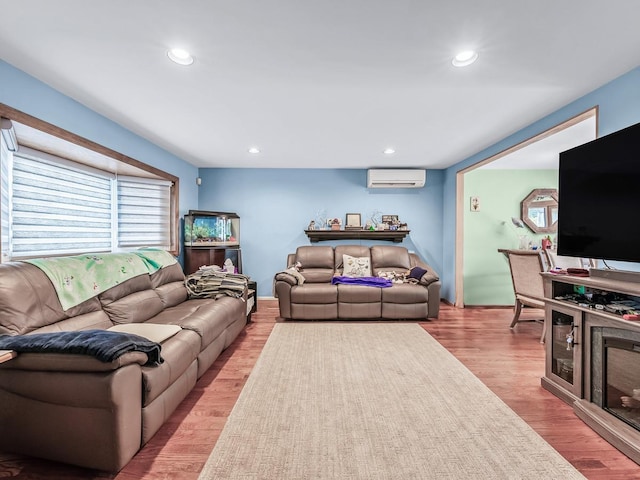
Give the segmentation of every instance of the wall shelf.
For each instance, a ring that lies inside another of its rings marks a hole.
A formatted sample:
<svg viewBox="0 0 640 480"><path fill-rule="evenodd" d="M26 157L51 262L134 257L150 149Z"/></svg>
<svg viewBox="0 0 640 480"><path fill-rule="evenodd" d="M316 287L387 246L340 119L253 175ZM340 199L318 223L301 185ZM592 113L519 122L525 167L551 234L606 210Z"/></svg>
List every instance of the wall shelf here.
<svg viewBox="0 0 640 480"><path fill-rule="evenodd" d="M377 240L390 241L398 243L402 241L410 232L410 230L382 230L378 231L364 230L305 230L305 233L308 237L311 243L315 243L321 241L350 239L365 240Z"/></svg>

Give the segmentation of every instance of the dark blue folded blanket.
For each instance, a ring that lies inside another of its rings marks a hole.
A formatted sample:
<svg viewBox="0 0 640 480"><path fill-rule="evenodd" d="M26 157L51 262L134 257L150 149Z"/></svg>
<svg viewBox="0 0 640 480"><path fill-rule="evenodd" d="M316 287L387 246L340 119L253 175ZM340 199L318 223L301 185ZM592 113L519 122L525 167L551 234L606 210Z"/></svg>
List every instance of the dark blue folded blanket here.
<svg viewBox="0 0 640 480"><path fill-rule="evenodd" d="M137 335L127 333L95 329L89 330L35 334L27 335L0 335L0 349L13 350L18 352L61 353L81 354L93 356L104 362L110 362L127 352L136 351L146 353L148 357L147 365L156 365L163 362L160 352L162 348L159 344Z"/></svg>
<svg viewBox="0 0 640 480"><path fill-rule="evenodd" d="M344 284L350 284L385 288L393 286L391 280L379 277L355 277L337 276L332 277L332 284L334 285L339 283Z"/></svg>

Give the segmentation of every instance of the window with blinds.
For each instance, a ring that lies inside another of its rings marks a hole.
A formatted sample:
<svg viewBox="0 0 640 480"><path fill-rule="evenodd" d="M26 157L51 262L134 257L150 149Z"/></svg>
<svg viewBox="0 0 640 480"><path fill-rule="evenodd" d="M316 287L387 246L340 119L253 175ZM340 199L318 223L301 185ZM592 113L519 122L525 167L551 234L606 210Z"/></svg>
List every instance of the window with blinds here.
<svg viewBox="0 0 640 480"><path fill-rule="evenodd" d="M13 156L11 191L11 246L12 258L108 251L112 250L112 175L74 166L69 162L47 160L40 154L21 147Z"/></svg>
<svg viewBox="0 0 640 480"><path fill-rule="evenodd" d="M118 224L117 245L122 248L148 246L169 249L171 242L170 202L172 182L134 177L117 177L117 212Z"/></svg>
<svg viewBox="0 0 640 480"><path fill-rule="evenodd" d="M147 246L171 249L171 181L131 177L117 177L113 174L23 147L10 158L3 156L3 166L7 164L8 175L2 175L2 179L8 178L7 186L3 186L2 209L2 237L8 232L8 258L3 257L3 261L46 256L68 255L93 252L108 252Z"/></svg>
<svg viewBox="0 0 640 480"><path fill-rule="evenodd" d="M10 261L9 231L10 229L10 223L9 216L10 212L9 201L9 172L10 152L5 144L3 136L0 134L0 251L1 255L0 262Z"/></svg>

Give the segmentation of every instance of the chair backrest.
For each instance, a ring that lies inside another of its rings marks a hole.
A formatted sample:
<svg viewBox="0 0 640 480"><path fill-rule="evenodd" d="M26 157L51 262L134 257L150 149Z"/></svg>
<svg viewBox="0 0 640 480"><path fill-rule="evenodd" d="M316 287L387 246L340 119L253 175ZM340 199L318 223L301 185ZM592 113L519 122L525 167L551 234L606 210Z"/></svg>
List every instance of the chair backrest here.
<svg viewBox="0 0 640 480"><path fill-rule="evenodd" d="M545 271L542 255L539 251L525 250L518 251L514 250L508 252L508 257L515 295L519 295L518 294L541 299L544 297L544 293L543 280L540 274Z"/></svg>

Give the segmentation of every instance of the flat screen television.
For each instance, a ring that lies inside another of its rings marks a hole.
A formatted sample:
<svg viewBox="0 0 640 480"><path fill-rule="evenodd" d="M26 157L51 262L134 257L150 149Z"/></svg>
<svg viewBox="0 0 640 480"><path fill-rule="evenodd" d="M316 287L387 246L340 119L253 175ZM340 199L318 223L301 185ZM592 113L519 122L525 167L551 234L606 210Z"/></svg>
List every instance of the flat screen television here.
<svg viewBox="0 0 640 480"><path fill-rule="evenodd" d="M640 123L634 125L561 153L559 157L558 219L557 244L558 254L568 256L632 262L640 262Z"/></svg>

